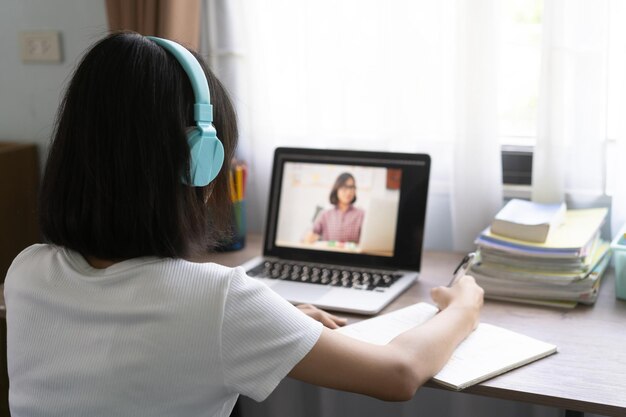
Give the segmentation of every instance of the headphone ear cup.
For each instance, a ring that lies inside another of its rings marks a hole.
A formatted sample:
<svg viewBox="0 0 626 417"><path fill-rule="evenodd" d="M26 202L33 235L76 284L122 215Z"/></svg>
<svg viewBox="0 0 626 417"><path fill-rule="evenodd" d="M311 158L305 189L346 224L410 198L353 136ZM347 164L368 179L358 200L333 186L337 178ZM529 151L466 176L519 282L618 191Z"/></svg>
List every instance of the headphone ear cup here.
<svg viewBox="0 0 626 417"><path fill-rule="evenodd" d="M218 174L224 162L224 149L222 143L217 137L216 132L212 125L207 127L198 127L189 133L187 138L190 150L190 175L193 186L200 187L208 185Z"/></svg>

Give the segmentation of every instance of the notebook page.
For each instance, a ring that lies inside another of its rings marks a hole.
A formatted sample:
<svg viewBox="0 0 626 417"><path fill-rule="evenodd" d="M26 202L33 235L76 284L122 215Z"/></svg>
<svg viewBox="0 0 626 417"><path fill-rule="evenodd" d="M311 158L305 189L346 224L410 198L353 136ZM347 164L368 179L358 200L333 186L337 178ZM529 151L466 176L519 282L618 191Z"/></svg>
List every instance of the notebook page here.
<svg viewBox="0 0 626 417"><path fill-rule="evenodd" d="M444 367L433 379L437 382L452 388L459 390L483 381L556 352L556 346L503 328L484 323L481 323L474 332L469 335L457 348L448 362Z"/></svg>
<svg viewBox="0 0 626 417"><path fill-rule="evenodd" d="M426 303L419 303L395 311L365 320L337 329L336 331L362 341L380 345L384 345L388 343L399 334L432 318L438 311L437 307Z"/></svg>
<svg viewBox="0 0 626 417"><path fill-rule="evenodd" d="M459 390L483 381L556 352L556 346L497 326L481 323L457 348L446 365L433 379L437 382L448 387ZM386 344L399 334L415 326L423 323L435 315L439 310L434 306L426 303L419 303L396 311L359 322L336 330L341 333L366 342L382 345Z"/></svg>

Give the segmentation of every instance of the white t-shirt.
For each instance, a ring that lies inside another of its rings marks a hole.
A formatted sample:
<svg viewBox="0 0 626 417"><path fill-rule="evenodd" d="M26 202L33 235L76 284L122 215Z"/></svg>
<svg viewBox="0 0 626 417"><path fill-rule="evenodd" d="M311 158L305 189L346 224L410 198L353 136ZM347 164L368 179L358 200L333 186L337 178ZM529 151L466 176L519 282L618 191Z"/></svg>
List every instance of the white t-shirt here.
<svg viewBox="0 0 626 417"><path fill-rule="evenodd" d="M150 257L123 261L105 269L93 269L80 254L57 246L38 244L25 249L14 261L7 274L4 291L7 310L7 349L10 386L9 400L12 417L29 416L229 416L239 393L262 401L317 342L323 326L302 313L263 284L246 276L242 268L228 268L214 264Z"/></svg>

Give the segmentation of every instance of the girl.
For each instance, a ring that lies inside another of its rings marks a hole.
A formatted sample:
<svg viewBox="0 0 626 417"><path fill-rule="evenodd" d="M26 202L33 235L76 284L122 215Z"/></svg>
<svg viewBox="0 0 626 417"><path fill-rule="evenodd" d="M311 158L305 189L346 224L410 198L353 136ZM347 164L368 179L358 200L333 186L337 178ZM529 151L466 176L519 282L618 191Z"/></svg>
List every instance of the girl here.
<svg viewBox="0 0 626 417"><path fill-rule="evenodd" d="M165 40L151 39L130 32L110 35L91 48L77 68L61 105L43 179L40 209L41 227L47 243L28 247L14 261L5 280L11 413L17 416L102 416L119 415L150 416L228 416L240 393L260 401L287 375L313 384L370 395L387 400L406 400L444 365L456 347L478 323L483 293L470 276L462 279L452 288L434 288L432 295L442 312L424 325L409 330L385 346L370 345L333 332L238 269L201 262L209 246L221 240L229 226L230 202L226 175L237 139L236 116L224 89L199 57ZM303 310L334 327L338 319L309 307ZM204 100L210 90L213 108Z"/></svg>

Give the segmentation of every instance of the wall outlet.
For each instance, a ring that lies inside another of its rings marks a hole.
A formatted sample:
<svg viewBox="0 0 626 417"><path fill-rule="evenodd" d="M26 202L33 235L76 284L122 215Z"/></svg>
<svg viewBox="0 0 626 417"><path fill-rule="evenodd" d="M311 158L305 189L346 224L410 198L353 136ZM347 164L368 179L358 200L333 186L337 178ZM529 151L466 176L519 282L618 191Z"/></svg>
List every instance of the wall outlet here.
<svg viewBox="0 0 626 417"><path fill-rule="evenodd" d="M32 31L30 32L20 32L19 35L21 55L22 62L26 63L41 62L57 63L61 62L60 33L57 31Z"/></svg>

